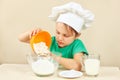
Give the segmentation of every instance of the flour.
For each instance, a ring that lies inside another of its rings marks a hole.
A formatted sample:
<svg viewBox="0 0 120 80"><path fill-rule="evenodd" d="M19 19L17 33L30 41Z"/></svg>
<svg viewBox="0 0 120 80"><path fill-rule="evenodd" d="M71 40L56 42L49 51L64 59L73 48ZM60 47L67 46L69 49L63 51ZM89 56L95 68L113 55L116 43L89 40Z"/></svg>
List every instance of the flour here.
<svg viewBox="0 0 120 80"><path fill-rule="evenodd" d="M38 60L32 63L32 68L33 72L37 74L38 75L48 75L54 73L55 69L55 66L53 62L49 60L49 57L51 56L46 56L47 55L50 53L48 48L44 42L40 42L40 43L33 44L35 53L38 55ZM44 56L46 57L40 57L42 55L46 55ZM39 57L39 55L40 55L40 56Z"/></svg>
<svg viewBox="0 0 120 80"><path fill-rule="evenodd" d="M55 69L54 63L53 63L46 59L38 59L37 61L32 63L32 66L33 72L39 75L48 75L54 73Z"/></svg>
<svg viewBox="0 0 120 80"><path fill-rule="evenodd" d="M50 53L48 48L44 42L40 42L40 43L33 44L34 50L35 51L37 55L48 55Z"/></svg>

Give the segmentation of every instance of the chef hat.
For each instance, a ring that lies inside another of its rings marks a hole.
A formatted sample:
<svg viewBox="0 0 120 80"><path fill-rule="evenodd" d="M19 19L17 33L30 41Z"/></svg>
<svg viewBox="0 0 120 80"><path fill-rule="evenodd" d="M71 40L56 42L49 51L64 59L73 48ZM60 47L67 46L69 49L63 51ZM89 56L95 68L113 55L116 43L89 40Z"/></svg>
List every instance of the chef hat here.
<svg viewBox="0 0 120 80"><path fill-rule="evenodd" d="M62 22L68 25L78 32L78 33L82 30L80 29L84 29L90 26L90 24L93 20L94 18L94 14L92 13L88 10L82 8L81 5L74 2L71 2L64 5L55 7L52 8L52 12L50 16L48 17L54 21L58 22Z"/></svg>

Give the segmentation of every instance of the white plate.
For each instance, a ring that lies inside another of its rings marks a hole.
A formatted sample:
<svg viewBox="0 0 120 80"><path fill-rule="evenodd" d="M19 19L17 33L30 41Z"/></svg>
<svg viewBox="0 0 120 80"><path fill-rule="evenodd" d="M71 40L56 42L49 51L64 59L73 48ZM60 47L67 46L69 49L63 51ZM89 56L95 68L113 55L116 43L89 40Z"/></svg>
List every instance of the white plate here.
<svg viewBox="0 0 120 80"><path fill-rule="evenodd" d="M84 74L82 72L73 70L64 70L66 71L61 71L59 74L60 77L69 78L75 78L80 77Z"/></svg>

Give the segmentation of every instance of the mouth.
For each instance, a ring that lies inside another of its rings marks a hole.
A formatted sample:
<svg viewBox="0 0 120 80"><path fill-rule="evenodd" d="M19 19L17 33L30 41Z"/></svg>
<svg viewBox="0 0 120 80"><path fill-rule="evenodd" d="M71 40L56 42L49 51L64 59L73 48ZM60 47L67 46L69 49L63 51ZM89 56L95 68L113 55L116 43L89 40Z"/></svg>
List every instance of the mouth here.
<svg viewBox="0 0 120 80"><path fill-rule="evenodd" d="M61 45L63 45L63 42L59 41L58 42L59 47Z"/></svg>

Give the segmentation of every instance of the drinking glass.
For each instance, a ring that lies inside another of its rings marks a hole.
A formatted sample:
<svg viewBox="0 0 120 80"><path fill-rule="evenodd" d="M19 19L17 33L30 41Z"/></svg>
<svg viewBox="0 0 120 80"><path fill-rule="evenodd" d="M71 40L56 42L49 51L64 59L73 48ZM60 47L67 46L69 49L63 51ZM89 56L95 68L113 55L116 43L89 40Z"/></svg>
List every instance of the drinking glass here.
<svg viewBox="0 0 120 80"><path fill-rule="evenodd" d="M100 55L98 54L91 54L84 56L84 63L85 71L88 76L97 76L99 74L100 64Z"/></svg>

